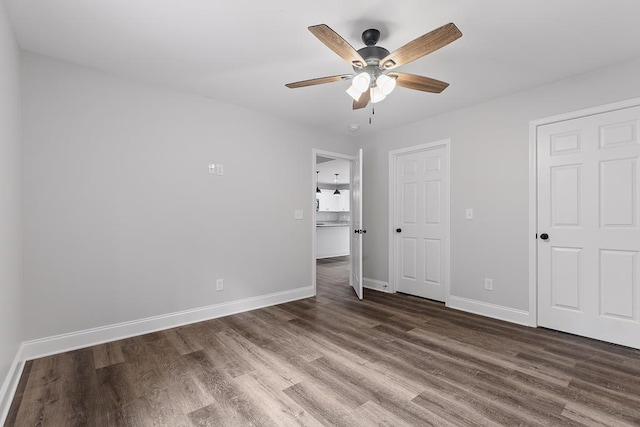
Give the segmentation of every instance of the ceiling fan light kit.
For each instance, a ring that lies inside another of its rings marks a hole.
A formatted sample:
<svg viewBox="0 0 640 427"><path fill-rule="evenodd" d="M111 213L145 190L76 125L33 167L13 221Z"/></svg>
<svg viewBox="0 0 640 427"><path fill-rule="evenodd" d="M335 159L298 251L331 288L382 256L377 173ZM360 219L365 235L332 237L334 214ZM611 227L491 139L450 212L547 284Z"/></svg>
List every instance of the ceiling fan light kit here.
<svg viewBox="0 0 640 427"><path fill-rule="evenodd" d="M362 93L370 88L371 80L372 80L368 72L361 72L352 79L352 83L351 87L358 93Z"/></svg>
<svg viewBox="0 0 640 427"><path fill-rule="evenodd" d="M386 96L383 92L380 87L377 86L372 89L371 90L371 97L370 101L374 104L383 101L386 97Z"/></svg>
<svg viewBox="0 0 640 427"><path fill-rule="evenodd" d="M356 51L347 41L326 25L322 24L308 27L309 31L328 47L352 65L355 75L339 75L308 80L286 84L290 88L297 88L351 79L351 84L346 91L353 100L353 110L364 108L369 102L374 103L382 101L398 86L410 89L433 93L440 93L448 87L447 83L427 77L394 71L390 72L394 68L404 65L441 48L461 37L462 33L453 23L449 23L417 38L391 53L386 49L376 45L380 37L380 32L375 29L365 30L362 34L362 40L366 46Z"/></svg>
<svg viewBox="0 0 640 427"><path fill-rule="evenodd" d="M385 96L390 94L396 86L396 79L385 74L382 74L376 78L376 86L381 89L382 92Z"/></svg>
<svg viewBox="0 0 640 427"><path fill-rule="evenodd" d="M353 98L354 101L358 101L362 95L362 92L358 92L352 85L345 91Z"/></svg>

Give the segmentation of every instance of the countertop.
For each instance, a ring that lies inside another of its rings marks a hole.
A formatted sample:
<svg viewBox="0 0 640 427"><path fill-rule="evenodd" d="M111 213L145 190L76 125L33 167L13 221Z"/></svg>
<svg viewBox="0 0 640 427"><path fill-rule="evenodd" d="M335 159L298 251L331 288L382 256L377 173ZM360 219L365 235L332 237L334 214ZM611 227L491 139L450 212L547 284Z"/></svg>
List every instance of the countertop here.
<svg viewBox="0 0 640 427"><path fill-rule="evenodd" d="M350 222L338 221L319 221L317 222L316 223L316 227L341 227L350 226Z"/></svg>

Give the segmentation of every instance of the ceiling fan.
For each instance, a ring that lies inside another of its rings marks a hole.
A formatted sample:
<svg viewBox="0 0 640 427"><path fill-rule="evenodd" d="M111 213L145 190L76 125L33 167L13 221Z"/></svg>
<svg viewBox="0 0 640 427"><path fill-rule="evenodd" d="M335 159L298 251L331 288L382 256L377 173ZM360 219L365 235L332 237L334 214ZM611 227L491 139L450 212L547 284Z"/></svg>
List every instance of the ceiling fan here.
<svg viewBox="0 0 640 427"><path fill-rule="evenodd" d="M396 86L433 93L441 93L449 84L432 78L411 74L393 71L394 69L435 51L449 44L462 36L460 30L452 23L448 23L409 42L392 53L386 49L376 45L380 37L380 32L375 29L368 29L362 33L362 40L366 46L356 51L353 47L331 28L323 24L308 27L309 31L328 47L353 66L355 74L344 74L318 78L291 83L284 85L290 88L296 88L347 80L353 80L347 92L353 99L353 110L364 108L370 102L375 103L384 99Z"/></svg>

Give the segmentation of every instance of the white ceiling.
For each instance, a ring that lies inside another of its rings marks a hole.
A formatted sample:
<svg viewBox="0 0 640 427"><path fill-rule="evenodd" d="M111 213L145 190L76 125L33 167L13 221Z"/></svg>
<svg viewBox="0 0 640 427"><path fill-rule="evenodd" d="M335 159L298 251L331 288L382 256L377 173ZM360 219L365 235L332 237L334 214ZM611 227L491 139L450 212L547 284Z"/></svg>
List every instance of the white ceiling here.
<svg viewBox="0 0 640 427"><path fill-rule="evenodd" d="M331 159L328 161L316 164L316 169L318 173L317 178L318 183L323 184L349 184L350 180L350 162L342 159ZM318 156L316 161L318 162L318 159L322 156ZM335 174L339 174L336 178Z"/></svg>
<svg viewBox="0 0 640 427"><path fill-rule="evenodd" d="M360 133L396 126L616 63L640 57L640 0L348 0L301 1L292 0L5 0L19 44L23 49L118 74L177 88L262 111L332 132L347 134L350 124L360 124ZM310 25L326 23L357 49L363 46L359 36L363 30L373 27L382 31L380 45L392 51L409 41L448 22L454 22L464 34L462 38L440 50L398 69L447 81L452 85L439 95L399 88L377 106L372 125L367 124L372 110L351 111L351 100L345 92L349 82L341 82L289 90L284 83L351 72L351 67L314 37L306 28Z"/></svg>

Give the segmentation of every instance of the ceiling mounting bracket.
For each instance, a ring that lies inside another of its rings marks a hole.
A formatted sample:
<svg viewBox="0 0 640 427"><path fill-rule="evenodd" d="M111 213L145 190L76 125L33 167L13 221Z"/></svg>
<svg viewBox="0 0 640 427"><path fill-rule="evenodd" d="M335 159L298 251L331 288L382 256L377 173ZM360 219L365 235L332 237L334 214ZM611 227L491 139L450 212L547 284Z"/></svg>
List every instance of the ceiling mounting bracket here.
<svg viewBox="0 0 640 427"><path fill-rule="evenodd" d="M366 46L372 46L376 45L379 40L380 36L380 31L376 29L368 29L363 32L361 37L363 42Z"/></svg>

